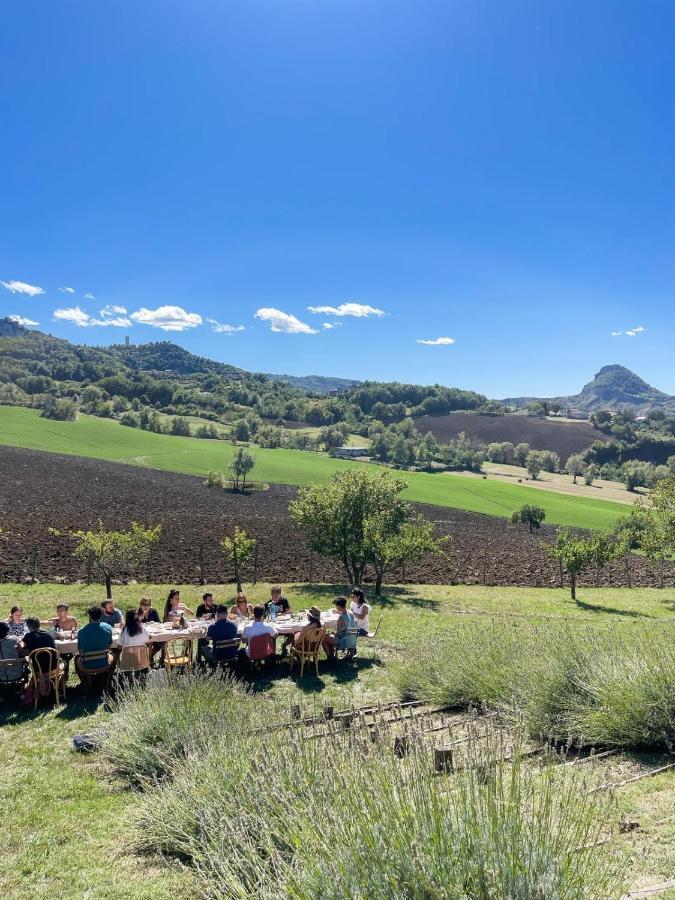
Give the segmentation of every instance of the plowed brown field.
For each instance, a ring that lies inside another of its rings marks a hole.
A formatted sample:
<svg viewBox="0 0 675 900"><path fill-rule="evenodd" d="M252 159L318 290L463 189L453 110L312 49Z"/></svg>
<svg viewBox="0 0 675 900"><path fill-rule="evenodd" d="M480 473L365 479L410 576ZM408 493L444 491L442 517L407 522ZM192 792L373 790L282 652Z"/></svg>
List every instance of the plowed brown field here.
<svg viewBox="0 0 675 900"><path fill-rule="evenodd" d="M157 583L220 582L231 581L233 574L219 548L219 540L237 524L257 539L257 580L286 582L307 581L340 583L345 577L336 562L310 554L288 516L288 505L297 489L275 484L267 491L242 495L205 487L201 478L94 460L4 447L0 451L0 581L17 581L35 575L41 580L80 580L86 576L86 566L72 556L73 540L48 533L50 527L65 531L91 527L100 519L110 527L126 528L131 521L162 525L162 535L147 564L128 576ZM541 535L532 535L502 519L440 507L417 505L420 512L437 523L438 532L452 537L446 558L433 557L391 576L390 581L438 584L459 582L505 585L558 586L559 572L539 548L540 540L551 536L552 529L542 529ZM599 584L659 585L659 571L641 557L632 557L628 571L623 562L614 564L600 575ZM675 581L675 566L669 565L665 574L668 585ZM595 573L588 573L586 583L595 584ZM245 579L253 580L252 566Z"/></svg>
<svg viewBox="0 0 675 900"><path fill-rule="evenodd" d="M526 442L535 450L552 450L558 454L563 462L573 453L578 453L589 447L596 440L607 441L607 436L587 422L558 421L520 415L486 416L462 412L439 416L423 416L412 420L422 434L430 430L441 444L455 438L464 431L469 439L477 443L487 444L492 442L509 441L515 444Z"/></svg>

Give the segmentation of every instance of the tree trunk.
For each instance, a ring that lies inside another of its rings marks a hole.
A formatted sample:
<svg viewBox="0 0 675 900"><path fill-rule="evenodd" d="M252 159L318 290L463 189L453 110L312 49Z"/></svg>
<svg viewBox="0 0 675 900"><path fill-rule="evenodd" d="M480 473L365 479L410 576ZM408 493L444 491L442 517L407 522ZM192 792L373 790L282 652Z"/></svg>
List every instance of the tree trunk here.
<svg viewBox="0 0 675 900"><path fill-rule="evenodd" d="M112 585L111 574L108 572L105 573L106 597L110 601L112 598Z"/></svg>
<svg viewBox="0 0 675 900"><path fill-rule="evenodd" d="M381 593L381 589L383 577L384 572L380 570L376 570L375 593L378 597Z"/></svg>
<svg viewBox="0 0 675 900"><path fill-rule="evenodd" d="M576 574L570 573L569 578L570 576L570 583L571 597L576 603L576 581L577 577Z"/></svg>
<svg viewBox="0 0 675 900"><path fill-rule="evenodd" d="M577 485L577 476L575 473L573 476L573 484Z"/></svg>

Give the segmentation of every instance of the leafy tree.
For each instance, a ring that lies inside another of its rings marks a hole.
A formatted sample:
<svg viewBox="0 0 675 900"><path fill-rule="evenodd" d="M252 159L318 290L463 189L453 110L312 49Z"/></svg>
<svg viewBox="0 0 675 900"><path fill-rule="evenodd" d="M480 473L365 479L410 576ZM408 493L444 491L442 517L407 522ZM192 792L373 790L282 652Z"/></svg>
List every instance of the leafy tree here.
<svg viewBox="0 0 675 900"><path fill-rule="evenodd" d="M522 467L526 466L527 457L530 452L530 444L522 442L517 444L514 450L514 455L516 464Z"/></svg>
<svg viewBox="0 0 675 900"><path fill-rule="evenodd" d="M161 524L151 528L147 528L133 521L129 530L125 531L108 530L100 520L95 530L73 532L72 535L78 543L73 554L79 559L84 560L91 559L95 565L103 575L105 581L107 598L112 599L112 579L117 575L131 571L140 564L148 559L152 547L159 539L161 531Z"/></svg>
<svg viewBox="0 0 675 900"><path fill-rule="evenodd" d="M585 539L576 535L568 528L560 528L557 532L556 538L553 544L542 544L542 548L548 556L563 563L570 579L571 598L576 601L576 589L578 575L596 560L597 548L592 539Z"/></svg>
<svg viewBox="0 0 675 900"><path fill-rule="evenodd" d="M242 442L249 442L251 437L251 432L249 424L245 419L241 419L234 422L233 435L234 440Z"/></svg>
<svg viewBox="0 0 675 900"><path fill-rule="evenodd" d="M250 559L255 550L256 540L248 536L246 532L235 525L234 531L232 536L223 538L221 544L227 558L233 565L237 590L241 592L242 586L242 579L241 575L243 568Z"/></svg>
<svg viewBox="0 0 675 900"><path fill-rule="evenodd" d="M527 524L531 534L534 529L539 529L542 523L545 519L546 514L544 509L538 506L526 504L516 510L512 513L510 521L514 524Z"/></svg>
<svg viewBox="0 0 675 900"><path fill-rule="evenodd" d="M189 421L183 417L179 416L172 419L171 424L170 432L172 435L183 436L191 436L191 430Z"/></svg>
<svg viewBox="0 0 675 900"><path fill-rule="evenodd" d="M406 481L395 476L389 471L374 471L364 468L337 473L329 484L309 485L301 488L297 499L289 505L290 516L302 531L309 546L315 552L336 558L342 563L347 580L353 584L361 585L366 566L372 563L376 536L378 545L400 534L403 525L409 520L410 506L400 495L408 486Z"/></svg>
<svg viewBox="0 0 675 900"><path fill-rule="evenodd" d="M549 450L541 451L541 462L543 470L547 472L555 472L560 469L561 463L559 455L553 451Z"/></svg>
<svg viewBox="0 0 675 900"><path fill-rule="evenodd" d="M648 486L651 480L653 472L653 468L649 463L637 461L632 461L624 464L622 470L625 486L628 491L634 492L637 487L644 486Z"/></svg>
<svg viewBox="0 0 675 900"><path fill-rule="evenodd" d="M59 399L49 396L45 400L42 409L41 416L50 419L64 421L74 421L78 418L79 410L79 404L74 400L65 398Z"/></svg>
<svg viewBox="0 0 675 900"><path fill-rule="evenodd" d="M239 447L235 449L229 468L233 484L235 490L244 490L247 474L255 467L255 457L244 448Z"/></svg>
<svg viewBox="0 0 675 900"><path fill-rule="evenodd" d="M405 564L418 562L428 553L440 554L444 552L443 546L450 538L436 539L434 535L434 524L422 517L403 523L398 530L392 528L386 513L368 517L364 524L364 536L367 546L367 554L375 570L375 594L379 596L384 576L391 568Z"/></svg>
<svg viewBox="0 0 675 900"><path fill-rule="evenodd" d="M592 485L594 481L598 474L598 468L593 462L585 468L584 477L584 481L587 486Z"/></svg>
<svg viewBox="0 0 675 900"><path fill-rule="evenodd" d="M586 469L586 465L581 454L573 454L568 457L565 468L568 474L572 475L574 484L577 484L577 477L584 475Z"/></svg>
<svg viewBox="0 0 675 900"><path fill-rule="evenodd" d="M534 480L536 480L543 467L542 455L540 451L530 450L527 455L526 460L526 468L530 477Z"/></svg>

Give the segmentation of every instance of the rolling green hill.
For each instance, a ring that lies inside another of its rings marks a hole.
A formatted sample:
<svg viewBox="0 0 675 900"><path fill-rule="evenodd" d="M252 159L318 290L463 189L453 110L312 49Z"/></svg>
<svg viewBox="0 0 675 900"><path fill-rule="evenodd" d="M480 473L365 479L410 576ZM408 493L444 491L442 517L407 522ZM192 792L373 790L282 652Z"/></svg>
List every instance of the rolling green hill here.
<svg viewBox="0 0 675 900"><path fill-rule="evenodd" d="M112 420L81 415L77 422L62 422L41 418L36 410L0 406L0 444L79 456L92 457L175 472L204 475L210 470L225 470L233 452L232 445L224 442L169 436L125 427ZM546 509L548 523L590 528L608 527L627 510L623 504L537 492L536 498L529 487L443 474L403 473L410 486L406 495L412 500L503 517L525 502L535 502ZM335 472L363 464L337 460L323 454L291 450L252 448L257 460L254 476L257 480L294 485L328 481Z"/></svg>

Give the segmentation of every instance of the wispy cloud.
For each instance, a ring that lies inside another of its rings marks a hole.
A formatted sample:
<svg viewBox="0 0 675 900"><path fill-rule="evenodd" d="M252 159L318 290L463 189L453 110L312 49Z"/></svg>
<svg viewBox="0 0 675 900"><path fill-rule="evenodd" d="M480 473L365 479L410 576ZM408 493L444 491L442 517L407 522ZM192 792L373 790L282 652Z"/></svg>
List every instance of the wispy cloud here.
<svg viewBox="0 0 675 900"><path fill-rule="evenodd" d="M0 281L0 283L8 290L13 293L24 294L30 296L36 296L46 293L41 287L33 285L16 280L11 280L9 281Z"/></svg>
<svg viewBox="0 0 675 900"><path fill-rule="evenodd" d="M635 336L646 331L645 327L641 325L637 326L637 327L623 331L619 330L611 331L610 335L614 337L621 336L635 337Z"/></svg>
<svg viewBox="0 0 675 900"><path fill-rule="evenodd" d="M26 327L37 326L39 325L39 322L30 319L17 314L13 314L6 317L11 321L18 325Z"/></svg>
<svg viewBox="0 0 675 900"><path fill-rule="evenodd" d="M131 327L132 323L129 318L122 315L117 315L116 311L119 310L126 312L123 307L104 307L100 312L100 318L93 317L78 306L70 308L63 308L54 310L53 317L55 321L62 321L71 323L79 327L117 327L126 328Z"/></svg>
<svg viewBox="0 0 675 900"><path fill-rule="evenodd" d="M424 345L433 346L444 346L451 345L455 343L455 339L450 337L444 336L433 339L417 339L416 343Z"/></svg>
<svg viewBox="0 0 675 900"><path fill-rule="evenodd" d="M83 295L85 300L89 300L91 301L96 299L94 294L92 293L86 293Z"/></svg>
<svg viewBox="0 0 675 900"><path fill-rule="evenodd" d="M349 316L360 318L365 317L381 317L385 315L384 311L369 305L352 302L347 302L336 307L332 306L310 306L306 308L313 314L319 314L336 316L340 317Z"/></svg>
<svg viewBox="0 0 675 900"><path fill-rule="evenodd" d="M116 315L127 315L127 310L125 307L117 305L107 305L99 311L102 317L110 317Z"/></svg>
<svg viewBox="0 0 675 900"><path fill-rule="evenodd" d="M222 323L215 319L207 318L206 320L212 327L212 332L231 335L246 329L243 325L234 326L224 323Z"/></svg>
<svg viewBox="0 0 675 900"><path fill-rule="evenodd" d="M337 327L341 327L342 323L339 322L335 323L327 322L323 322L322 325L323 329L327 330L331 330L337 328Z"/></svg>
<svg viewBox="0 0 675 900"><path fill-rule="evenodd" d="M58 290L62 293L73 294L75 293L75 289L71 287L67 286L63 286L58 288Z"/></svg>
<svg viewBox="0 0 675 900"><path fill-rule="evenodd" d="M136 323L155 327L168 332L181 332L201 325L203 321L201 314L188 312L177 306L165 305L153 310L142 308L132 313L130 317Z"/></svg>
<svg viewBox="0 0 675 900"><path fill-rule="evenodd" d="M259 308L255 314L255 318L268 323L273 332L286 333L316 334L317 330L299 320L298 318L291 314L286 313L275 308Z"/></svg>

